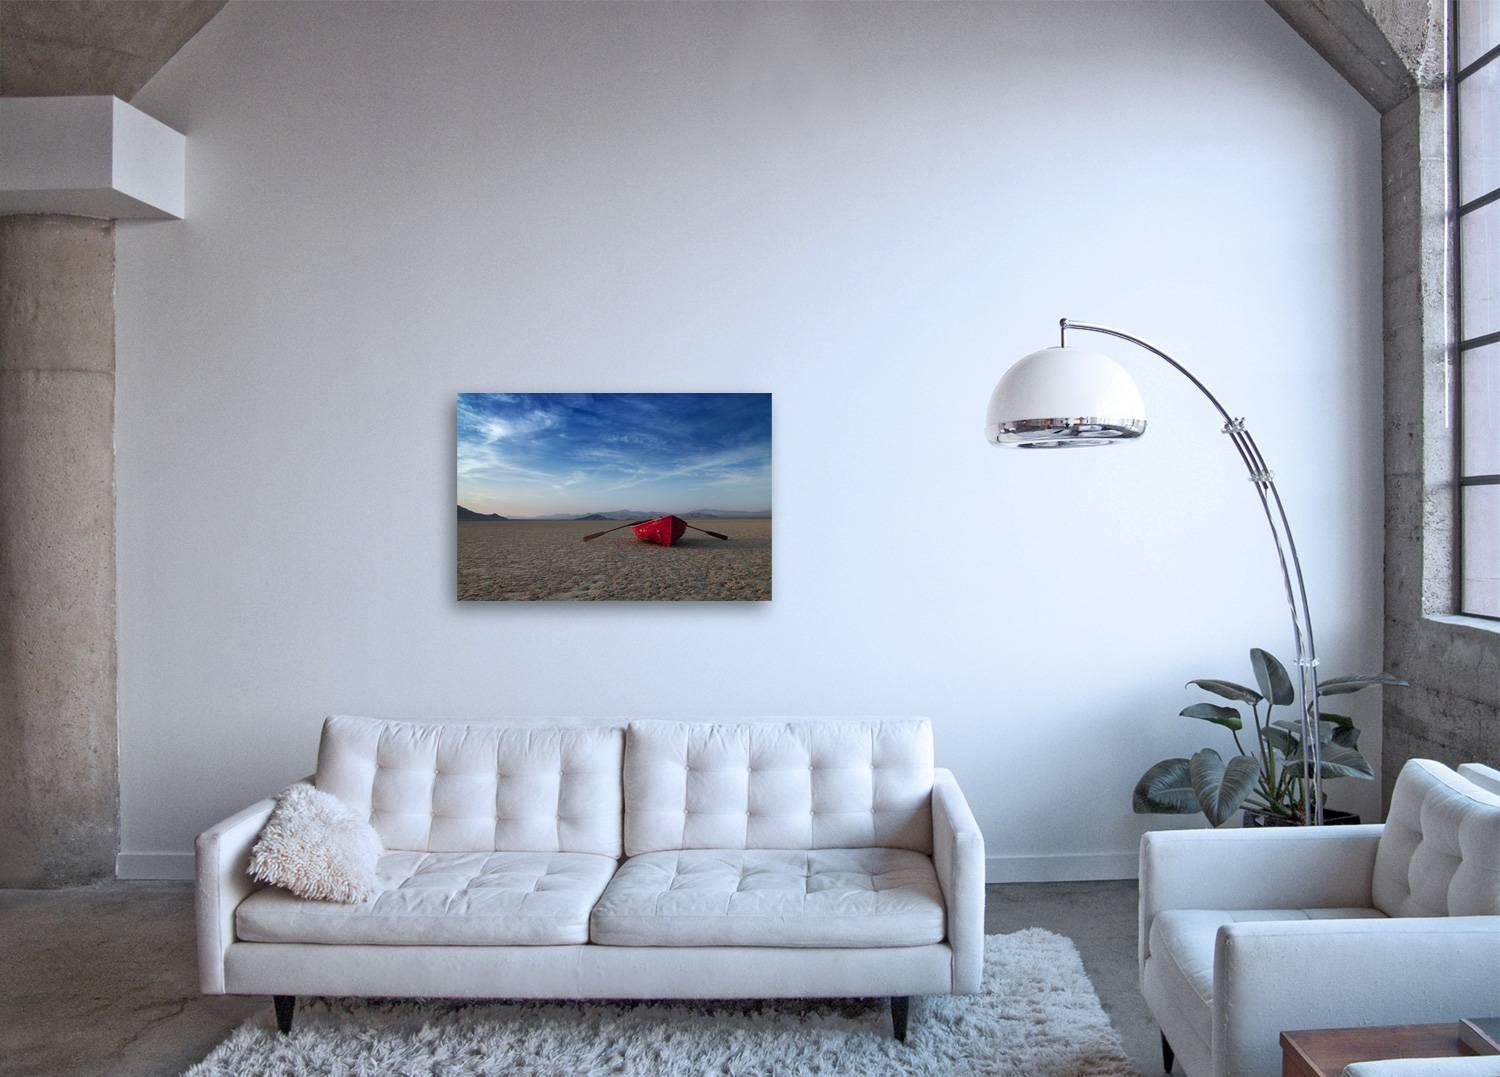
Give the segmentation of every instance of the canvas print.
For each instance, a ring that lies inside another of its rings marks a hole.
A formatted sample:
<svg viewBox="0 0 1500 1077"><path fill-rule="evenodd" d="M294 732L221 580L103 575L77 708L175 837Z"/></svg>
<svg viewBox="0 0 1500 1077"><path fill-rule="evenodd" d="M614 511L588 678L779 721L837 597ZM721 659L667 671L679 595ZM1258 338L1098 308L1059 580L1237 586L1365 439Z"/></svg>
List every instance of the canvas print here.
<svg viewBox="0 0 1500 1077"><path fill-rule="evenodd" d="M464 393L457 398L457 596L459 600L649 600L770 601L772 562L771 474L772 406L770 393L625 393L569 394Z"/></svg>

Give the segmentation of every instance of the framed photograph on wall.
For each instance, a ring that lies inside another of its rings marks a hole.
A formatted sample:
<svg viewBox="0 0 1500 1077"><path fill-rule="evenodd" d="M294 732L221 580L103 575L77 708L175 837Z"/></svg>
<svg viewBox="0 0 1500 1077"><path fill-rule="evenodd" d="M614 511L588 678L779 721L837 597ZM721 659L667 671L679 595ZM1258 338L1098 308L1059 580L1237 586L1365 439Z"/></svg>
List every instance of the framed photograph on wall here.
<svg viewBox="0 0 1500 1077"><path fill-rule="evenodd" d="M457 401L457 598L461 601L611 600L768 601L772 598L772 398L770 393L462 393Z"/></svg>

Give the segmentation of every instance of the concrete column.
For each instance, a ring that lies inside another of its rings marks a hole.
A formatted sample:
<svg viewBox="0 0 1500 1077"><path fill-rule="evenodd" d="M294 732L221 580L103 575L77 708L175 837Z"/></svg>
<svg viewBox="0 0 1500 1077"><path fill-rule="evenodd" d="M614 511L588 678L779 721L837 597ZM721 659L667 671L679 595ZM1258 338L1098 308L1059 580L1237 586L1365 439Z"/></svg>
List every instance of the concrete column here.
<svg viewBox="0 0 1500 1077"><path fill-rule="evenodd" d="M1500 631L1455 615L1454 517L1456 512L1451 351L1455 313L1447 287L1448 164L1446 158L1446 102L1441 88L1420 89L1381 117L1384 170L1385 383L1385 667L1409 679L1411 688L1384 691L1382 781L1386 806L1403 763L1410 758L1430 758L1451 764L1500 759Z"/></svg>
<svg viewBox="0 0 1500 1077"><path fill-rule="evenodd" d="M118 842L113 411L114 407L114 226L111 221L49 215L0 217L0 887L60 886L113 875Z"/></svg>
<svg viewBox="0 0 1500 1077"><path fill-rule="evenodd" d="M1450 349L1454 312L1447 284L1449 251L1446 105L1443 92L1447 4L1440 0L1267 0L1271 7L1381 112L1384 249L1385 668L1409 679L1411 688L1383 692L1382 790L1387 808L1395 779L1406 759L1423 756L1451 764L1500 758L1500 632L1473 619L1453 616L1455 583L1453 548L1455 501Z"/></svg>

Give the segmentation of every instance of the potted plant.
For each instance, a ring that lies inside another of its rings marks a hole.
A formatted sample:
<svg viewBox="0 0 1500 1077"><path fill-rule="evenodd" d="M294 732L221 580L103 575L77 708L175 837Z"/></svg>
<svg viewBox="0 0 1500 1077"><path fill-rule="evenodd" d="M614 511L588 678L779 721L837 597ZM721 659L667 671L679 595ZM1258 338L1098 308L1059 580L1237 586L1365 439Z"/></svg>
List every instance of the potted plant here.
<svg viewBox="0 0 1500 1077"><path fill-rule="evenodd" d="M1189 758L1168 758L1152 766L1135 785L1132 807L1136 813L1191 814L1201 811L1213 826L1221 825L1243 807L1245 826L1303 825L1302 733L1300 716L1273 719L1274 708L1296 704L1296 692L1284 666L1270 653L1257 647L1249 652L1257 690L1225 679L1197 679L1188 683L1232 704L1249 705L1252 729L1248 732L1241 707L1201 701L1184 708L1179 714L1225 727L1232 735L1237 753L1226 762L1215 749L1205 748ZM1372 767L1358 751L1359 731L1347 715L1320 713L1321 777L1373 779ZM1326 679L1318 687L1319 698L1353 693L1374 685L1407 686L1406 681L1387 673ZM1358 817L1347 812L1324 811L1325 823L1358 823ZM1240 733L1254 734L1253 748L1247 752Z"/></svg>

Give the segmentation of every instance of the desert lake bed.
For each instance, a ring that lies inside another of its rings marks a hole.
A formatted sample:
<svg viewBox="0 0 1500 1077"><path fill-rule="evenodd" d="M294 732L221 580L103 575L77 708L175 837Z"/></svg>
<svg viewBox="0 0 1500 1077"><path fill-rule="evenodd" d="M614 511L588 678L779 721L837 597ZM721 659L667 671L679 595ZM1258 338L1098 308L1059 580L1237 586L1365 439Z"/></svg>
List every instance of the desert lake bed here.
<svg viewBox="0 0 1500 1077"><path fill-rule="evenodd" d="M615 526L618 521L471 521L458 523L457 596L459 600L522 601L553 600L627 600L766 601L771 599L772 551L772 520L768 518L688 518L688 523L727 535L727 542L690 529L672 548L640 542L628 526L586 543L582 536Z"/></svg>

